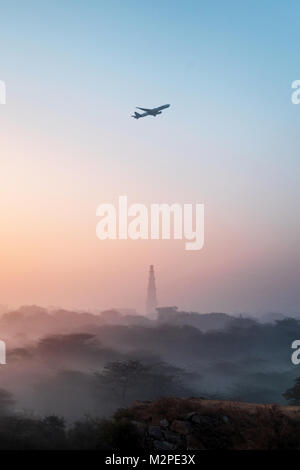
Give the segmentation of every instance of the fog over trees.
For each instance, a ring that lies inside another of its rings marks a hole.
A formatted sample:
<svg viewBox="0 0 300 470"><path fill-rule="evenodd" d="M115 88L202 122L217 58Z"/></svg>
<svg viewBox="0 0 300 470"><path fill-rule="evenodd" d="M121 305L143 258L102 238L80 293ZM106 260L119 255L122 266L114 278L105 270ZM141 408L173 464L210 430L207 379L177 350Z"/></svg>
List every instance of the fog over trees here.
<svg viewBox="0 0 300 470"><path fill-rule="evenodd" d="M67 426L87 415L99 418L107 418L118 409L140 400L151 400L163 397L202 397L238 400L259 403L270 403L285 404L289 401L298 404L299 370L291 361L291 343L300 336L300 322L297 314L292 318L270 315L262 321L256 319L222 313L199 314L195 312L181 312L174 307L159 309L157 321L142 316L122 313L112 310L97 314L59 310L50 311L36 306L26 306L12 312L3 313L0 318L0 335L7 345L7 364L0 367L0 415L13 414L19 416L25 413L40 417L51 416L61 417Z"/></svg>

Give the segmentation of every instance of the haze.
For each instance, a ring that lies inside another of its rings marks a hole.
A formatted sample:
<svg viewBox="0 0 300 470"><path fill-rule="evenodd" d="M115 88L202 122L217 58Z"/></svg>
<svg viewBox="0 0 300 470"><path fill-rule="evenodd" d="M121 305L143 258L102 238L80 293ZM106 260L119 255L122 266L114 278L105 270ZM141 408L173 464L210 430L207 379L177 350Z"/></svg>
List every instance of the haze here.
<svg viewBox="0 0 300 470"><path fill-rule="evenodd" d="M77 309L127 307L143 312L148 264L156 265L159 305L177 305L185 310L241 312L281 311L287 314L296 312L299 307L299 141L300 107L291 104L290 89L292 81L299 78L298 51L300 25L299 4L291 0L289 9L284 3L268 1L245 5L237 2L189 2L189 9L183 2L97 1L80 2L67 0L47 2L14 0L1 5L0 41L2 45L0 77L7 85L7 105L0 105L0 144L1 162L0 303L15 306L25 304L54 305ZM184 252L181 241L99 241L96 237L96 207L103 202L115 203L121 194L127 194L130 203L204 203L206 210L205 248L199 252ZM156 118L134 120L129 117L135 106L154 107L162 103L173 103L169 110Z"/></svg>

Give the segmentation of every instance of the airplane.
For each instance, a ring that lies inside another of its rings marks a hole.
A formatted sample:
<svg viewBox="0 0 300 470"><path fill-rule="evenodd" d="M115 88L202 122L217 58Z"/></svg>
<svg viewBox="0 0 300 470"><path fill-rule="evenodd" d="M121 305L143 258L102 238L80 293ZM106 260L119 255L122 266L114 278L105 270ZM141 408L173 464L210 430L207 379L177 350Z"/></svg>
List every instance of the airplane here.
<svg viewBox="0 0 300 470"><path fill-rule="evenodd" d="M157 115L162 113L162 110L170 107L170 104L167 104L156 108L150 109L138 107L136 108L143 111L146 111L142 114L138 113L139 112L134 112L134 115L130 116L136 119L147 116L151 116L156 117Z"/></svg>

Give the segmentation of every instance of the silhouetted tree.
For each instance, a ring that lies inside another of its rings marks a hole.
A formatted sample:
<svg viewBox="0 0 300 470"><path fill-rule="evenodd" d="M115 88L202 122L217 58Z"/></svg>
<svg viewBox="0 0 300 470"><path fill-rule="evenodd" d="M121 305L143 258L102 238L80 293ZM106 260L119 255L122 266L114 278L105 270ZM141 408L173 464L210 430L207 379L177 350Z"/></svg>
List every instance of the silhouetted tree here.
<svg viewBox="0 0 300 470"><path fill-rule="evenodd" d="M13 407L15 403L15 401L12 394L8 391L4 389L0 388L0 415L7 414L11 412Z"/></svg>
<svg viewBox="0 0 300 470"><path fill-rule="evenodd" d="M137 386L138 383L144 380L149 368L138 361L134 360L129 360L127 361L119 361L111 362L106 365L101 373L96 373L95 376L100 386L104 387L112 392L117 396L121 397L122 402L124 402L128 391Z"/></svg>
<svg viewBox="0 0 300 470"><path fill-rule="evenodd" d="M97 389L109 393L111 399L111 394L123 404L129 401L145 399L151 399L168 395L187 395L187 387L183 386L184 379L188 374L183 370L165 363L164 362L146 365L137 360L129 360L125 361L117 361L108 363L104 368L102 372L95 374L97 385Z"/></svg>
<svg viewBox="0 0 300 470"><path fill-rule="evenodd" d="M49 415L44 418L41 422L41 433L47 444L47 448L51 448L58 449L64 448L66 445L65 421L66 420L56 415Z"/></svg>
<svg viewBox="0 0 300 470"><path fill-rule="evenodd" d="M300 405L300 377L297 377L294 382L295 382L293 387L287 389L285 393L283 393L284 398L292 405Z"/></svg>

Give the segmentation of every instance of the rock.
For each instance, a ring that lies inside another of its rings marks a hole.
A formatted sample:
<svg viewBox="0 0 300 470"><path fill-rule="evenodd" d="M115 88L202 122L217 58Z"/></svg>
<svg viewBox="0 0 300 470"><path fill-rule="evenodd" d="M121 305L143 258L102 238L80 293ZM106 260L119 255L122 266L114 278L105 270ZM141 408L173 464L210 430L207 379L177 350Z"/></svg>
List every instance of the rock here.
<svg viewBox="0 0 300 470"><path fill-rule="evenodd" d="M185 419L190 420L191 420L194 415L198 413L194 411L195 412L191 412L184 416Z"/></svg>
<svg viewBox="0 0 300 470"><path fill-rule="evenodd" d="M176 448L176 446L168 442L164 441L155 440L154 439L153 444L156 450L175 450Z"/></svg>
<svg viewBox="0 0 300 470"><path fill-rule="evenodd" d="M149 426L148 431L149 436L157 440L163 439L163 434L159 426Z"/></svg>
<svg viewBox="0 0 300 470"><path fill-rule="evenodd" d="M165 440L174 444L179 444L183 441L178 433L167 430L163 432Z"/></svg>
<svg viewBox="0 0 300 470"><path fill-rule="evenodd" d="M190 434L186 436L187 451L188 450L205 450L205 448L201 442L202 441L199 441L195 435L191 434Z"/></svg>
<svg viewBox="0 0 300 470"><path fill-rule="evenodd" d="M173 421L171 426L171 430L178 433L179 434L185 435L189 434L192 430L192 424L187 421L176 420L174 421Z"/></svg>
<svg viewBox="0 0 300 470"><path fill-rule="evenodd" d="M134 421L131 421L135 426L139 435L141 435L141 436L145 434L146 428L147 426L143 423L138 421L132 420Z"/></svg>
<svg viewBox="0 0 300 470"><path fill-rule="evenodd" d="M201 415L197 413L195 413L191 420L192 420L192 422L198 425L205 426L210 426L215 424L217 420L216 419L216 418L209 416Z"/></svg>
<svg viewBox="0 0 300 470"><path fill-rule="evenodd" d="M167 419L162 419L160 422L160 426L164 427L164 428L168 427L169 423Z"/></svg>

